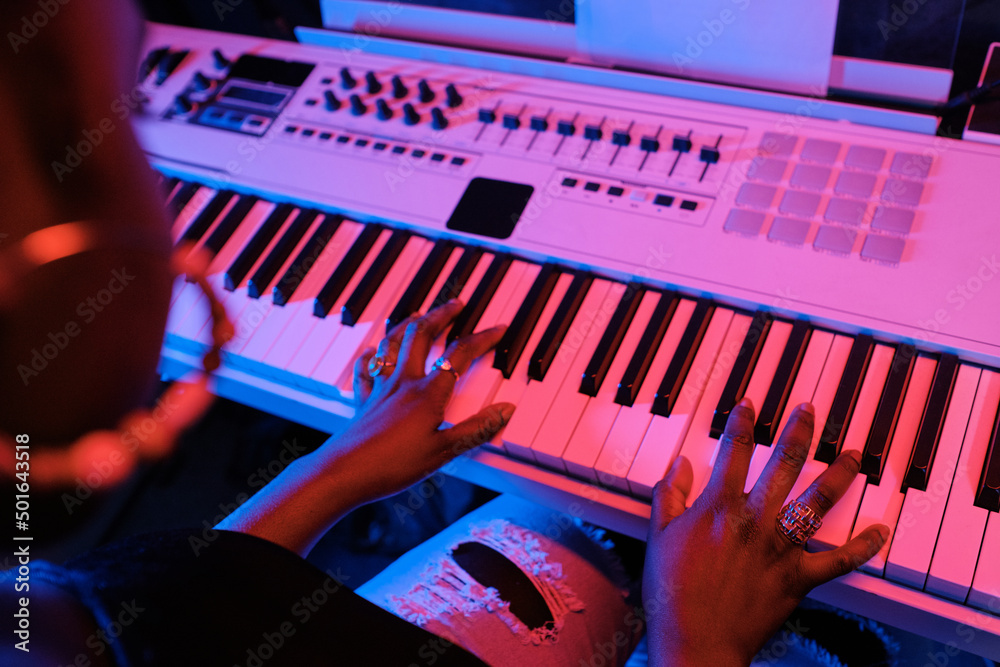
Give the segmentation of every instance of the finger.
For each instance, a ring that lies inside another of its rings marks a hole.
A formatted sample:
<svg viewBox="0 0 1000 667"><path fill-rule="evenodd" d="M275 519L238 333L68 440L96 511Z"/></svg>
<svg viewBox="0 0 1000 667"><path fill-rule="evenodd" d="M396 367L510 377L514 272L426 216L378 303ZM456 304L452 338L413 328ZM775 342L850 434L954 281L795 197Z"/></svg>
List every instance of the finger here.
<svg viewBox="0 0 1000 667"><path fill-rule="evenodd" d="M504 324L453 341L442 356L450 362L455 373L448 372L439 370L428 375L428 381L436 388L445 388L450 390L458 379L456 375L460 376L467 372L474 361L494 347L502 338L507 328Z"/></svg>
<svg viewBox="0 0 1000 667"><path fill-rule="evenodd" d="M494 438L510 420L515 408L512 403L498 403L482 409L478 413L447 429L442 432L446 446L443 452L444 459L441 464Z"/></svg>
<svg viewBox="0 0 1000 667"><path fill-rule="evenodd" d="M765 467L750 493L749 504L763 512L765 516L775 516L792 488L808 455L813 432L814 416L813 407L809 404L802 404L794 409Z"/></svg>
<svg viewBox="0 0 1000 667"><path fill-rule="evenodd" d="M365 403L372 392L373 386L373 380L368 371L368 365L375 352L372 348L366 348L362 354L355 362L353 372L353 387L355 394L355 401L357 405L361 405Z"/></svg>
<svg viewBox="0 0 1000 667"><path fill-rule="evenodd" d="M859 471L861 456L857 450L850 450L841 453L829 467L821 473L800 497L801 501L822 517L836 504L848 489Z"/></svg>
<svg viewBox="0 0 1000 667"><path fill-rule="evenodd" d="M693 470L688 458L679 455L674 461L665 478L656 484L653 491L650 531L662 531L671 521L679 516L685 510L687 497L689 496L693 482Z"/></svg>
<svg viewBox="0 0 1000 667"><path fill-rule="evenodd" d="M754 407L749 398L743 398L731 412L719 443L719 451L706 489L712 493L737 495L742 494L754 448L753 430L754 424Z"/></svg>
<svg viewBox="0 0 1000 667"><path fill-rule="evenodd" d="M375 378L374 382L387 379L393 375L398 364L400 349L407 325L417 319L417 315L410 315L390 331L379 343L376 354L386 360L390 367L386 369L386 372L381 373Z"/></svg>
<svg viewBox="0 0 1000 667"><path fill-rule="evenodd" d="M448 325L461 311L464 306L461 301L455 299L410 322L405 328L399 355L399 364L403 373L410 377L422 377L427 357L434 340L443 332Z"/></svg>
<svg viewBox="0 0 1000 667"><path fill-rule="evenodd" d="M867 528L861 533L844 545L835 550L808 554L802 559L802 576L810 589L816 586L853 571L878 553L889 537L889 526L877 524Z"/></svg>

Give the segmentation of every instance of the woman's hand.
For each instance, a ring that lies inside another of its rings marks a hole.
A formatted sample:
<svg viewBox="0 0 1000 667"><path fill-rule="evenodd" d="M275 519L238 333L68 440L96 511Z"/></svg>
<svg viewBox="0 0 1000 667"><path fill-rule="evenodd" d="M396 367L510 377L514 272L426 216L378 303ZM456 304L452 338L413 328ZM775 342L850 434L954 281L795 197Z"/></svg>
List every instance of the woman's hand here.
<svg viewBox="0 0 1000 667"><path fill-rule="evenodd" d="M507 402L493 405L449 428L441 429L445 409L459 376L467 371L473 362L497 344L506 328L497 327L455 340L442 356L450 362L454 372L442 368L424 372L433 343L461 311L462 303L453 300L421 317L410 317L394 329L379 345L380 358L388 363L374 379L367 370L374 351L367 350L355 365L354 378L358 409L349 425L314 452L295 461L274 480L216 527L256 535L305 556L320 537L347 512L361 505L400 492L424 478L456 456L492 439L509 420L515 407Z"/></svg>
<svg viewBox="0 0 1000 667"><path fill-rule="evenodd" d="M685 503L693 479L689 461L678 458L665 479L655 487L643 585L643 599L648 618L650 653L655 665L747 665L811 588L851 571L876 554L888 537L888 526L872 526L836 550L810 554L780 531L776 521L808 454L813 428L812 406L795 408L762 474L749 494L743 493L753 448L754 408L746 399L732 411L720 443L718 456L705 492L685 511ZM817 478L799 499L822 517L847 490L859 469L859 453L847 450Z"/></svg>

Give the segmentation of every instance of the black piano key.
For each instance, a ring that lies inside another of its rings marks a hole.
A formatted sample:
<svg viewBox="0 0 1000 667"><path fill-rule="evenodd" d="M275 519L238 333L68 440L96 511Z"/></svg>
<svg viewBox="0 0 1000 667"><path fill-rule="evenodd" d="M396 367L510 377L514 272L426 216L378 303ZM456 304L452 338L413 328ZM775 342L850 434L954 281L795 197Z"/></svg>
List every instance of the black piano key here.
<svg viewBox="0 0 1000 667"><path fill-rule="evenodd" d="M869 483L878 485L883 470L889 447L897 422L916 356L915 349L910 345L900 345L895 351L892 363L862 455L860 472L868 476Z"/></svg>
<svg viewBox="0 0 1000 667"><path fill-rule="evenodd" d="M828 416L818 443L814 459L831 464L840 452L850 419L853 413L874 347L874 340L869 334L861 334L855 338Z"/></svg>
<svg viewBox="0 0 1000 667"><path fill-rule="evenodd" d="M904 478L902 490L911 487L925 492L927 486L930 470L939 441L945 417L959 369L959 362L957 356L950 354L942 354L937 366L927 401Z"/></svg>
<svg viewBox="0 0 1000 667"><path fill-rule="evenodd" d="M258 267L248 282L248 297L256 299L266 292L268 286L275 277L280 268L288 258L320 213L312 208L305 210L300 210L293 221L265 259Z"/></svg>
<svg viewBox="0 0 1000 667"><path fill-rule="evenodd" d="M540 270L529 291L509 325L507 330L495 349L493 367L501 372L504 377L509 379L546 304L561 274L557 267L551 264L546 264Z"/></svg>
<svg viewBox="0 0 1000 667"><path fill-rule="evenodd" d="M977 487L974 505L993 512L1000 512L1000 442L1000 410L994 418L994 424L984 461L984 466Z"/></svg>
<svg viewBox="0 0 1000 667"><path fill-rule="evenodd" d="M191 182L182 182L182 184L177 188L169 199L167 205L172 214L176 218L193 197L198 190L202 187L199 183Z"/></svg>
<svg viewBox="0 0 1000 667"><path fill-rule="evenodd" d="M219 252L242 222L258 200L257 196L238 196L238 201L234 204L215 228L203 245L204 249L208 251L213 258Z"/></svg>
<svg viewBox="0 0 1000 667"><path fill-rule="evenodd" d="M290 300L294 293L316 262L323 250L333 237L343 220L342 216L326 215L323 221L315 231L286 270L280 281L273 287L273 304L283 306Z"/></svg>
<svg viewBox="0 0 1000 667"><path fill-rule="evenodd" d="M381 225L367 224L315 298L314 305L314 315L324 319L331 311L334 305L384 229Z"/></svg>
<svg viewBox="0 0 1000 667"><path fill-rule="evenodd" d="M216 193L212 200L201 210L180 237L178 244L185 242L195 242L202 237L235 195L233 191L223 190Z"/></svg>
<svg viewBox="0 0 1000 667"><path fill-rule="evenodd" d="M656 393L651 412L660 416L669 417L691 365L714 313L715 306L709 299L699 298L672 359Z"/></svg>
<svg viewBox="0 0 1000 667"><path fill-rule="evenodd" d="M616 309L612 316L582 377L579 391L585 395L596 396L606 376L608 370L645 293L645 288L635 283L630 283L626 288Z"/></svg>
<svg viewBox="0 0 1000 667"><path fill-rule="evenodd" d="M161 175L161 180L160 185L161 191L168 202L174 190L180 182L180 179L176 177L168 177Z"/></svg>
<svg viewBox="0 0 1000 667"><path fill-rule="evenodd" d="M634 404L636 397L673 316L679 302L676 293L669 291L661 294L656 307L620 382L616 393L615 402L621 405L630 407Z"/></svg>
<svg viewBox="0 0 1000 667"><path fill-rule="evenodd" d="M772 381L759 412L755 426L755 442L768 446L773 444L779 421L785 409L789 395L811 337L812 329L806 321L798 320L793 325Z"/></svg>
<svg viewBox="0 0 1000 667"><path fill-rule="evenodd" d="M411 232L396 230L392 234L373 261L368 270L357 285L342 307L341 315L343 324L347 326L353 326L360 321L364 311L391 268L412 236Z"/></svg>
<svg viewBox="0 0 1000 667"><path fill-rule="evenodd" d="M413 313L417 311L428 295L430 290L446 264L455 246L452 242L445 240L438 240L428 255L387 319L386 330L391 330Z"/></svg>
<svg viewBox="0 0 1000 667"><path fill-rule="evenodd" d="M571 325L577 314L593 282L593 276L586 273L576 273L557 309L529 360L528 375L531 380L542 381L546 374Z"/></svg>
<svg viewBox="0 0 1000 667"><path fill-rule="evenodd" d="M224 274L224 288L229 291L233 291L242 282L258 259L286 220L291 210L291 205L283 204L275 208L256 231Z"/></svg>
<svg viewBox="0 0 1000 667"><path fill-rule="evenodd" d="M494 256L490 264L470 298L454 321L448 333L446 339L449 344L457 339L471 334L475 331L480 319L512 263L512 259L509 255L501 253Z"/></svg>
<svg viewBox="0 0 1000 667"><path fill-rule="evenodd" d="M463 253L456 264L428 310L436 308L459 296L464 288L468 280L482 256L482 251L476 248L469 247L464 249Z"/></svg>
<svg viewBox="0 0 1000 667"><path fill-rule="evenodd" d="M730 414L743 396L774 318L769 312L757 311L752 319L750 326L745 336L717 405L710 428L710 437L719 438L724 430Z"/></svg>

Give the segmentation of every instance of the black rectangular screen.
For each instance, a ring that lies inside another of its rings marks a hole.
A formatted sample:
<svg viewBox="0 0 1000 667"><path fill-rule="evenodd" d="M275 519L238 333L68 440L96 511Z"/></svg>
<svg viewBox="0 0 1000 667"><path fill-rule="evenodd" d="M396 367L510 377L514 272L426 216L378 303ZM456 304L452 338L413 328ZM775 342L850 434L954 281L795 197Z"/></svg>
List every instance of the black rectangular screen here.
<svg viewBox="0 0 1000 667"><path fill-rule="evenodd" d="M286 95L282 93L272 92L240 86L230 86L225 92L222 97L228 99L232 99L251 102L262 105L274 107L277 106L285 99Z"/></svg>

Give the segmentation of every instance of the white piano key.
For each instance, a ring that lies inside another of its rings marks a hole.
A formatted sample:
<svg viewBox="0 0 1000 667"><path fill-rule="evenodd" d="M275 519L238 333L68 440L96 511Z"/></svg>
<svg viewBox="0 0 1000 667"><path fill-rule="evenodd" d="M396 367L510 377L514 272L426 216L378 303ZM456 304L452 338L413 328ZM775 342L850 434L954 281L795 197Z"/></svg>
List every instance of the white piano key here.
<svg viewBox="0 0 1000 667"><path fill-rule="evenodd" d="M629 470L641 445L644 436L654 416L651 410L658 386L667 370L694 309L696 303L689 299L681 299L678 304L656 352L634 402L631 407L622 407L617 416L594 467L598 481L602 484L614 487L625 493L630 491L627 479Z"/></svg>
<svg viewBox="0 0 1000 667"><path fill-rule="evenodd" d="M445 412L445 421L454 424L477 412L486 405L493 402L492 398L503 378L500 371L493 368L494 354L492 350L475 361L468 371L461 377ZM541 268L539 264L531 264L515 260L511 265L477 324L476 331L482 331L499 324L509 324L531 287Z"/></svg>
<svg viewBox="0 0 1000 667"><path fill-rule="evenodd" d="M310 387L309 378L335 339L344 328L341 322L341 308L367 272L393 232L389 229L383 229L376 240L352 275L325 318L301 311L280 336L264 361L277 369L276 377L299 386Z"/></svg>
<svg viewBox="0 0 1000 667"><path fill-rule="evenodd" d="M534 460L531 446L550 408L568 375L571 367L588 340L599 339L603 332L601 327L592 325L594 318L600 311L612 283L606 280L594 279L563 341L553 359L543 380L529 382L514 413L503 434L504 448L513 455L526 460ZM570 282L564 282L558 297L554 296L561 285L558 281L550 300L558 304L571 281L570 275ZM534 347L526 346L523 355L529 357L534 353Z"/></svg>
<svg viewBox="0 0 1000 667"><path fill-rule="evenodd" d="M914 366L879 484L867 484L865 488L852 533L853 538L870 525L882 523L892 527L896 525L905 496L902 484L937 365L934 359L918 355ZM882 576L891 543L891 538L885 544L878 554L862 566L863 571Z"/></svg>
<svg viewBox="0 0 1000 667"><path fill-rule="evenodd" d="M576 356L554 401L531 445L533 455L538 463L557 470L565 470L562 455L590 397L579 392L580 379L588 364L626 288L624 283L612 283L602 301L597 307L597 312L591 323L591 329L578 333L571 329L567 334L567 340L575 336L584 336Z"/></svg>
<svg viewBox="0 0 1000 667"><path fill-rule="evenodd" d="M799 497L819 474L828 467L827 463L815 460L815 455L822 432L849 356L854 339L849 336L835 335L812 397L812 403L815 411L814 430L807 459L788 497L792 499ZM784 419L787 420L788 412L796 406L789 401Z"/></svg>
<svg viewBox="0 0 1000 667"><path fill-rule="evenodd" d="M885 578L918 588L923 588L930 567L930 563L972 407L981 373L979 368L963 364L959 370L942 429L940 440L932 464L926 492L908 488L892 540L885 571Z"/></svg>
<svg viewBox="0 0 1000 667"><path fill-rule="evenodd" d="M639 342L660 299L659 292L646 291L614 357L603 382L597 393L587 404L562 456L566 469L570 474L597 482L594 466L621 407L614 400L618 383L624 374Z"/></svg>
<svg viewBox="0 0 1000 667"><path fill-rule="evenodd" d="M292 296L291 300L283 306L273 306L242 348L233 351L231 363L236 366L251 369L266 377L273 376L274 370L265 360L281 334L302 311L311 316L313 310L315 297L363 229L363 224L344 220L323 250Z"/></svg>
<svg viewBox="0 0 1000 667"><path fill-rule="evenodd" d="M980 478L1000 399L1000 373L983 369L954 478L942 521L926 584L926 590L963 603L969 595L990 511L974 505L977 486ZM986 558L995 558L996 554L989 554Z"/></svg>
<svg viewBox="0 0 1000 667"><path fill-rule="evenodd" d="M351 389L354 361L368 345L376 346L385 333L385 319L433 245L425 239L420 237L411 237L406 244L362 314L360 320L351 327L343 326L309 377L319 387L314 387L312 382L302 382L303 386L318 389L332 395L347 394Z"/></svg>
<svg viewBox="0 0 1000 667"><path fill-rule="evenodd" d="M704 385L701 398L679 452L691 462L694 473L691 493L688 499L691 503L702 493L707 484L718 448L719 440L710 436L711 422L727 381L752 321L752 316L734 313L724 339L719 348L713 364L703 375L700 380ZM718 316L718 309L713 319Z"/></svg>
<svg viewBox="0 0 1000 667"><path fill-rule="evenodd" d="M723 369L716 373L714 367L719 356L725 349L730 369L752 319L724 308L716 308L699 346L669 417L654 414L627 476L630 491L637 496L651 500L653 486L662 479L678 454L683 453L682 449L693 429L700 428L704 437L710 439L708 435L712 416L728 375ZM701 457L695 456L692 468ZM695 498L693 492L688 501L693 502ZM695 450L689 450L689 454L694 455Z"/></svg>
<svg viewBox="0 0 1000 667"><path fill-rule="evenodd" d="M774 321L771 326L743 397L751 399L758 416L763 405L791 332L792 324L784 321ZM756 444L752 457L745 486L746 493L752 489L771 454L774 447ZM711 463L714 465L714 455Z"/></svg>
<svg viewBox="0 0 1000 667"><path fill-rule="evenodd" d="M863 451L894 356L894 347L887 345L879 344L875 346L858 395L857 404L851 417L841 451L857 450ZM810 541L811 545L832 548L839 547L848 541L867 481L867 477L859 474L839 501L825 516L821 527Z"/></svg>
<svg viewBox="0 0 1000 667"><path fill-rule="evenodd" d="M967 603L971 606L988 611L995 615L1000 613L1000 560L997 556L1000 551L1000 514L990 512L980 551L972 586L968 596Z"/></svg>

